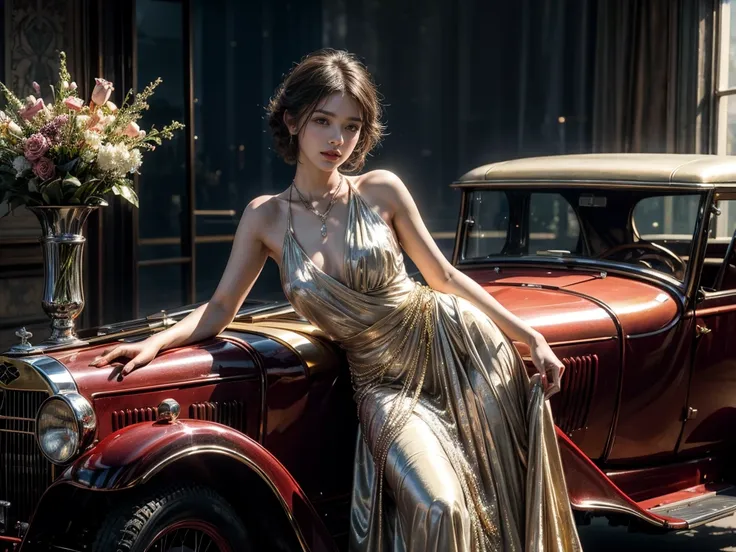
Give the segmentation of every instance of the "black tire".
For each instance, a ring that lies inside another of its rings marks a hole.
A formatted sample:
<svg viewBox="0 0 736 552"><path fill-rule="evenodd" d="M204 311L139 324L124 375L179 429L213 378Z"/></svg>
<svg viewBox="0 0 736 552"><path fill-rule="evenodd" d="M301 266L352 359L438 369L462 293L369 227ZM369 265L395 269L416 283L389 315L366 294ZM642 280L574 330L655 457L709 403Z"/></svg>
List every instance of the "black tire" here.
<svg viewBox="0 0 736 552"><path fill-rule="evenodd" d="M111 512L102 524L91 547L92 552L168 552L169 545L163 546L161 534L181 526L180 532L171 534L169 538L184 537L184 530L189 543L196 533L215 541L209 548L209 552L245 552L251 549L245 526L228 502L210 488L196 485L178 485L153 490L149 495L141 495ZM193 545L183 547L179 545L174 548L177 552L181 550L199 552ZM163 547L151 548L158 540ZM177 543L171 542L172 548Z"/></svg>

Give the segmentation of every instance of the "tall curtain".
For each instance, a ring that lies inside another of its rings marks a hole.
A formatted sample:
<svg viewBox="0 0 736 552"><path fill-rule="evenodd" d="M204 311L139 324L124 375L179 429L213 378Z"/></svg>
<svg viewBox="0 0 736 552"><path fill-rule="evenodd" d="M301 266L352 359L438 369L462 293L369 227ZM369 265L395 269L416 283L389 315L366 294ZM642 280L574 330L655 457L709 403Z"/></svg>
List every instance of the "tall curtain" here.
<svg viewBox="0 0 736 552"><path fill-rule="evenodd" d="M597 14L597 31L593 103L593 150L600 152L654 152L686 153L707 152L709 148L709 124L712 99L712 37L715 0L599 0Z"/></svg>

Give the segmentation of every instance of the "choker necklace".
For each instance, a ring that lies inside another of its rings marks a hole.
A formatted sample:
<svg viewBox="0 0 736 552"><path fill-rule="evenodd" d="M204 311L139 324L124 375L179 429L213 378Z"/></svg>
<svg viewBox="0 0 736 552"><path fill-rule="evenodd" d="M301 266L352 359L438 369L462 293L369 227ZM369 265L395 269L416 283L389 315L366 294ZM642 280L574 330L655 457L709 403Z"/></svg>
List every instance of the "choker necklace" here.
<svg viewBox="0 0 736 552"><path fill-rule="evenodd" d="M302 203L305 207L307 209L318 217L322 223L320 230L321 236L324 238L327 234L326 219L330 211L334 205L338 194L342 187L343 181L343 175L340 173L340 180L338 186L333 194L331 199L324 213L319 213L300 192L292 180L292 186L296 191Z"/></svg>

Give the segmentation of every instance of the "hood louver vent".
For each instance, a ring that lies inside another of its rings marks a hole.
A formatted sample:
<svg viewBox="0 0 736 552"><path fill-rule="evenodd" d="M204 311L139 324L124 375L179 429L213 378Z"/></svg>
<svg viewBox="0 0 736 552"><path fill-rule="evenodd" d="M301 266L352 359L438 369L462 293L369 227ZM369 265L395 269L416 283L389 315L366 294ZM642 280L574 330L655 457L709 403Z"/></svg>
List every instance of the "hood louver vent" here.
<svg viewBox="0 0 736 552"><path fill-rule="evenodd" d="M561 392L552 397L551 401L556 424L568 435L574 431L585 427L587 423L593 394L597 383L599 360L597 355L586 355L561 359L566 367L561 384Z"/></svg>
<svg viewBox="0 0 736 552"><path fill-rule="evenodd" d="M245 419L245 409L243 401L228 401L226 402L208 402L192 404L189 410L189 417L193 419L206 420L211 421L225 425L244 433L246 428Z"/></svg>
<svg viewBox="0 0 736 552"><path fill-rule="evenodd" d="M114 411L112 415L112 426L113 432L133 424L145 422L151 422L157 420L157 408L147 407Z"/></svg>
<svg viewBox="0 0 736 552"><path fill-rule="evenodd" d="M189 405L188 418L193 419L211 421L225 425L242 432L246 430L245 404L241 401L228 401L226 402L206 402ZM152 422L157 420L157 408L153 407L138 408L113 411L112 416L112 430L116 431L133 424L145 422Z"/></svg>

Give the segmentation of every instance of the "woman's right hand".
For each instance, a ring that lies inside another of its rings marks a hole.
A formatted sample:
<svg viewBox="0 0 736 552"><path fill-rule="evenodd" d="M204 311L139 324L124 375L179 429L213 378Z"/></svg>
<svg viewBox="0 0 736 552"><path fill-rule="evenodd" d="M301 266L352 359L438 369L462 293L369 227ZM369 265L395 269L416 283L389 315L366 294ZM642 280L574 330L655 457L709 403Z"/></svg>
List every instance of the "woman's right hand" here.
<svg viewBox="0 0 736 552"><path fill-rule="evenodd" d="M121 371L121 375L126 375L138 368L146 365L152 361L157 355L161 349L160 345L149 338L141 342L127 343L109 349L105 349L102 354L94 359L89 366L102 367L109 365L115 358L124 357L130 359L123 367Z"/></svg>

